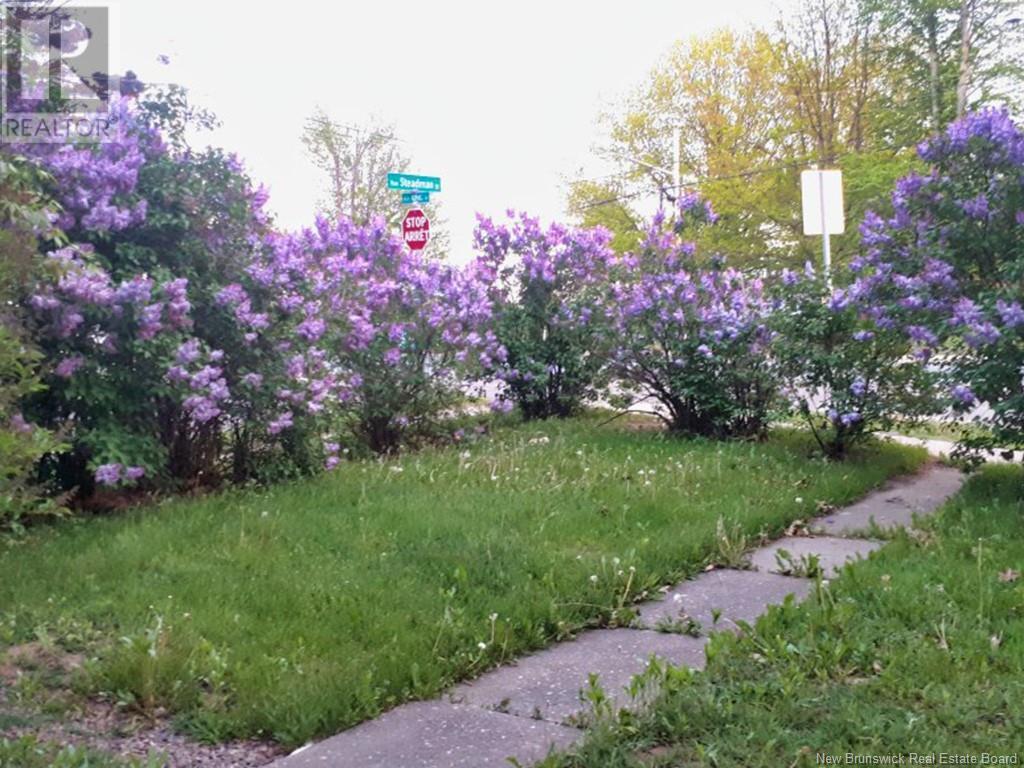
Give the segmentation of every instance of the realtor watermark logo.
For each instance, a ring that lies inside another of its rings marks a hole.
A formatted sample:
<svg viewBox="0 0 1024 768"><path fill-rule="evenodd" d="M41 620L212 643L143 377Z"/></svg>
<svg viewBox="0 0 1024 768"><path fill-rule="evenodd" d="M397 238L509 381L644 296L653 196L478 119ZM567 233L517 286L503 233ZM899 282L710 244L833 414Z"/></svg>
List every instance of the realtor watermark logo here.
<svg viewBox="0 0 1024 768"><path fill-rule="evenodd" d="M113 60L114 7L107 5L47 0L0 0L0 143L28 143L103 142L115 139L111 105L122 91L122 79L108 74L116 71Z"/></svg>
<svg viewBox="0 0 1024 768"><path fill-rule="evenodd" d="M849 752L843 753L819 752L815 753L815 765L835 766L1019 766L1019 755L1015 753L997 753L991 752L969 753L941 752L908 752L874 753L865 754Z"/></svg>

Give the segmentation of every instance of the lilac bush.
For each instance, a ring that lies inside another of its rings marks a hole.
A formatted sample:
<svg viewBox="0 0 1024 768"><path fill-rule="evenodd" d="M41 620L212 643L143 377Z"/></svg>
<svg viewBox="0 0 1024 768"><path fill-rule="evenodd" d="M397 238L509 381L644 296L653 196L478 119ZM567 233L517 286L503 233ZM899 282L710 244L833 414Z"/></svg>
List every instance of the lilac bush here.
<svg viewBox="0 0 1024 768"><path fill-rule="evenodd" d="M775 395L775 377L767 350L772 334L767 322L771 309L761 280L726 267L719 258L704 267L697 263L695 245L683 236L689 231L716 221L710 205L692 194L681 199L677 215L671 222L659 212L652 222L638 252L626 254L616 262L610 287L598 310L606 317L614 346L611 357L611 374L633 396L655 399L661 406L659 414L670 430L681 433L721 437L762 434L766 428L769 409Z"/></svg>
<svg viewBox="0 0 1024 768"><path fill-rule="evenodd" d="M266 192L250 182L237 158L215 149L192 151L182 138L191 111L178 93L121 106L118 141L108 145L29 148L26 156L49 174L49 194L62 205L58 222L67 234L43 238L46 268L23 299L44 355L48 390L25 401L32 418L44 425L69 428L73 450L50 458L50 470L64 487L193 485L254 478L266 480L338 466L341 447L388 451L425 430L454 404L471 369L502 363L504 352L494 333L487 271L478 263L461 270L411 252L378 221L362 227L319 219L314 227L295 233L276 233L264 209Z"/></svg>
<svg viewBox="0 0 1024 768"><path fill-rule="evenodd" d="M238 349L234 328L217 324L211 296L222 282L234 277L253 241L266 231L267 220L261 209L266 194L252 186L234 159L216 150L191 153L174 136L166 143L159 125L170 113L160 98L140 104L125 100L117 106L117 141L94 146L56 145L16 148L49 174L45 191L62 206L58 222L66 233L42 238L46 267L24 299L49 373L47 391L26 400L25 407L36 423L68 430L73 450L50 458L45 466L64 488L78 487L86 495L93 485L188 484L215 482L220 475L225 441L237 442L216 404L228 404L233 370L221 348ZM211 365L182 379L173 367L180 348L192 339L211 354ZM111 465L132 469L114 475Z"/></svg>
<svg viewBox="0 0 1024 768"><path fill-rule="evenodd" d="M325 415L342 441L359 443L378 453L394 450L407 438L430 428L439 416L454 405L472 369L501 359L503 352L490 326L492 311L485 271L476 263L460 269L407 249L380 218L362 227L343 219L333 222L321 217L313 227L294 234L269 236L248 266L245 283L227 286L219 298L247 330L246 343L255 342L270 330L280 364L247 372L250 392L272 392L278 407L269 429L279 434L293 429L296 418Z"/></svg>
<svg viewBox="0 0 1024 768"><path fill-rule="evenodd" d="M844 295L862 305L877 329L897 329L910 342L914 355L945 375L947 403L954 413L963 413L982 403L992 411L984 418L992 433L991 440L973 440L978 447L997 445L1016 447L1024 445L1024 190L1024 135L1005 111L991 109L966 116L918 147L919 156L933 167L926 173L909 175L898 182L892 196L892 215L867 214L861 228L865 253L851 265L856 278Z"/></svg>
<svg viewBox="0 0 1024 768"><path fill-rule="evenodd" d="M491 284L495 310L494 329L505 353L489 360L488 372L504 383L501 401L516 404L526 419L564 417L577 413L585 401L597 394L606 362L602 316L594 313L594 305L606 287L613 254L610 246L611 234L605 229L577 229L554 223L544 229L535 217L509 211L510 224L497 224L490 218L479 216L474 238L480 266Z"/></svg>
<svg viewBox="0 0 1024 768"><path fill-rule="evenodd" d="M909 421L935 411L935 377L912 353L912 344L900 330L875 323L873 307L850 300L847 289L832 290L808 263L802 275L784 270L772 291L776 304L771 323L776 335L771 351L784 381L782 392L792 409L804 419L824 455L832 459L844 459L851 448L880 429L890 429L898 420Z"/></svg>

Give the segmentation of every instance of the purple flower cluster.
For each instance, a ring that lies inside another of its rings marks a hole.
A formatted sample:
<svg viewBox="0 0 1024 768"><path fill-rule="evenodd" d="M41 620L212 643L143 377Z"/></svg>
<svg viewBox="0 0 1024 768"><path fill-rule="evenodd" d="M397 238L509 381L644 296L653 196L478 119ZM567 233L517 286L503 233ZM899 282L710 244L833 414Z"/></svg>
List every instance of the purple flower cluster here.
<svg viewBox="0 0 1024 768"><path fill-rule="evenodd" d="M913 345L918 358L925 361L944 348L947 369L962 380L949 389L955 405L974 403L976 396L965 380L997 369L979 366L982 359L995 356L1012 366L1020 353L1024 313L1019 294L1020 265L1024 257L1024 215L1024 134L1004 110L988 109L952 122L946 131L920 144L918 155L933 166L929 173L909 175L898 182L892 196L892 214L886 218L869 211L861 227L864 254L851 264L856 278L847 292L878 329L898 328ZM992 392L1005 398L1005 383Z"/></svg>
<svg viewBox="0 0 1024 768"><path fill-rule="evenodd" d="M977 289L987 276L977 268L987 259L971 254L988 238L976 231L971 222L984 221L989 227L1015 226L1018 211L1012 201L1019 199L1019 168L1024 165L1024 136L1005 111L985 110L952 123L945 132L923 143L919 148L921 158L936 165L927 175L913 173L898 181L892 197L893 214L886 218L868 211L860 228L864 254L851 263L856 278L848 293L879 328L902 328L921 358L928 359L949 336L959 336L969 347L977 349L996 343L1005 331L1024 325L1024 317L1019 300L1009 297L983 303ZM991 174L980 189L961 180L983 177L985 173ZM956 220L946 202L951 200L962 216ZM1017 167L1017 174L1006 172L1007 167Z"/></svg>
<svg viewBox="0 0 1024 768"><path fill-rule="evenodd" d="M108 486L114 486L124 482L131 483L135 482L141 479L145 476L145 472L144 468L136 466L130 466L126 467L119 463L109 463L98 466L95 471L94 476L97 483Z"/></svg>
<svg viewBox="0 0 1024 768"><path fill-rule="evenodd" d="M149 156L163 151L161 139L156 131L144 125L129 101L115 101L108 116L116 131L115 139L94 145L58 144L33 144L19 145L18 150L39 163L52 177L61 211L54 224L67 231L81 229L96 232L111 232L126 229L145 220L148 205L146 199L137 199L134 194L140 169Z"/></svg>

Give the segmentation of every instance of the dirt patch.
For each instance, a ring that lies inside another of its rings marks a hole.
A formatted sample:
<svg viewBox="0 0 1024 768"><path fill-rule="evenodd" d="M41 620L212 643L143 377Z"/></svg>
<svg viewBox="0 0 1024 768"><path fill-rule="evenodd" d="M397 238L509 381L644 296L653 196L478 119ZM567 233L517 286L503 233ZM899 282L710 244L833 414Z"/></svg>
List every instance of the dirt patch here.
<svg viewBox="0 0 1024 768"><path fill-rule="evenodd" d="M0 724L16 718L28 724L0 727L0 737L13 738L31 735L44 742L84 747L122 757L145 758L150 755L162 755L165 768L252 768L266 765L287 752L277 744L253 741L237 741L214 745L200 744L174 731L169 721L151 721L132 717L103 702L85 701L76 711L58 719L38 714L24 715L0 700Z"/></svg>
<svg viewBox="0 0 1024 768"><path fill-rule="evenodd" d="M0 737L13 739L30 735L44 742L85 747L123 757L145 758L150 755L163 755L165 768L251 768L265 765L287 752L278 745L250 740L211 745L202 744L174 731L169 718L147 719L125 712L108 702L87 699L70 693L70 676L84 663L84 656L34 642L10 647L0 655ZM45 693L27 702L14 695L15 688L31 676L45 682ZM57 714L49 704L57 699L64 701Z"/></svg>

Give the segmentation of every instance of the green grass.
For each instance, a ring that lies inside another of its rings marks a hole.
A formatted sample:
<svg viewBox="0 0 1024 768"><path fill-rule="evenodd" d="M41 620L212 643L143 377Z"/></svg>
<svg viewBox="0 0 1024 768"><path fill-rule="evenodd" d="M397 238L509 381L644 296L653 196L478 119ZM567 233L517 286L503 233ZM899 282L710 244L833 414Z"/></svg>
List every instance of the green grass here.
<svg viewBox="0 0 1024 768"><path fill-rule="evenodd" d="M654 768L658 766L812 766L821 752L831 756L946 753L973 755L980 765L983 753L1024 756L1024 583L1016 572L1024 568L1024 471L1018 466L988 467L920 531L902 535L872 559L852 566L803 605L774 608L747 637L715 636L709 646L709 666L702 674L669 671L665 689L650 711L638 716L624 715L596 730L578 755L555 758L544 765L561 768Z"/></svg>
<svg viewBox="0 0 1024 768"><path fill-rule="evenodd" d="M924 420L914 423L896 424L891 431L899 434L924 439L937 439L957 442L965 438L984 438L991 437L991 431L981 424L972 422L959 423L937 420Z"/></svg>
<svg viewBox="0 0 1024 768"><path fill-rule="evenodd" d="M353 463L314 481L169 503L123 515L41 529L0 555L0 647L42 634L59 645L67 637L87 647L92 658L75 685L85 693L106 692L127 707L148 711L168 707L191 733L210 740L259 735L290 744L341 730L406 699L432 696L451 683L587 625L625 619L620 609L648 590L694 572L715 557L718 520L752 535L779 533L791 520L811 515L817 502L845 503L894 474L912 470L924 460L922 451L892 445L876 446L841 466L816 460L806 434L781 433L765 444L684 441L587 420L504 429L472 446L412 454L393 461Z"/></svg>
<svg viewBox="0 0 1024 768"><path fill-rule="evenodd" d="M145 759L134 758L130 759L118 758L90 749L71 746L65 746L39 741L33 737L28 736L13 740L0 738L0 768L159 768L167 762L156 755Z"/></svg>

